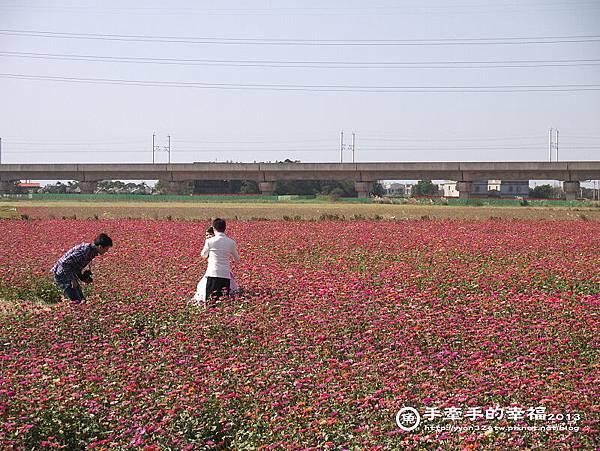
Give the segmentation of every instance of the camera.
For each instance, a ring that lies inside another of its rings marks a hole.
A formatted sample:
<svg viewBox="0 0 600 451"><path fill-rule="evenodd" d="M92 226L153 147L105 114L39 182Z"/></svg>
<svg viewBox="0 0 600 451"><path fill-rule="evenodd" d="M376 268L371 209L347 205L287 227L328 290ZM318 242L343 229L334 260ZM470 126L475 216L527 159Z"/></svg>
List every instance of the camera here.
<svg viewBox="0 0 600 451"><path fill-rule="evenodd" d="M92 273L91 270L85 270L81 275L81 281L85 283L92 283L93 281Z"/></svg>

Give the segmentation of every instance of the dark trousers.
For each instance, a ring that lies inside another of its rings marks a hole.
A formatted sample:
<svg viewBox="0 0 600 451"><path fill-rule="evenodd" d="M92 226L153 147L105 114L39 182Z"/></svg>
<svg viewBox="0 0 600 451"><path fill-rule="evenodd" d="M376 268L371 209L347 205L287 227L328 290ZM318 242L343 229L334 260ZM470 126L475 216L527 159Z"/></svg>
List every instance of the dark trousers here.
<svg viewBox="0 0 600 451"><path fill-rule="evenodd" d="M54 278L56 284L64 293L67 298L74 302L80 302L86 299L85 298L80 285L76 288L71 288L71 281L63 276L57 275L55 273Z"/></svg>
<svg viewBox="0 0 600 451"><path fill-rule="evenodd" d="M228 295L230 290L230 279L226 278L214 277L207 277L206 286L206 300L209 304L214 302L215 300L224 295Z"/></svg>

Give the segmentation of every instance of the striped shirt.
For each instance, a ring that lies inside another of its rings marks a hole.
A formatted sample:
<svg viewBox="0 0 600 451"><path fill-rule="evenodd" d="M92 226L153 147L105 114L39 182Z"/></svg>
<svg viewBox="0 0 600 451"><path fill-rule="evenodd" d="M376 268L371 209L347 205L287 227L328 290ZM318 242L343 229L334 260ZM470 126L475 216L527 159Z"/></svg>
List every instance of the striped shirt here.
<svg viewBox="0 0 600 451"><path fill-rule="evenodd" d="M51 270L55 275L64 277L68 280L75 280L81 276L81 272L99 253L94 244L90 243L83 243L74 247L64 254L56 263Z"/></svg>

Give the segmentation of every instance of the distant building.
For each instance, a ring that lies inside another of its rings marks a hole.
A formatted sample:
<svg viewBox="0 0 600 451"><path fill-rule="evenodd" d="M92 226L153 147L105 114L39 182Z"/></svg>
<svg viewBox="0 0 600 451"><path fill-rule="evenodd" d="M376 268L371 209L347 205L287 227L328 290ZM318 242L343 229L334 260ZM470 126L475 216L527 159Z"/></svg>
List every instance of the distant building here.
<svg viewBox="0 0 600 451"><path fill-rule="evenodd" d="M239 191L239 188L242 182L235 180L231 181L225 180L195 180L193 183L193 194L233 194Z"/></svg>
<svg viewBox="0 0 600 451"><path fill-rule="evenodd" d="M488 196L495 197L500 197L501 193L501 180L488 180Z"/></svg>
<svg viewBox="0 0 600 451"><path fill-rule="evenodd" d="M512 197L523 196L527 197L529 194L529 180L525 181L502 181L500 185L500 193L501 197Z"/></svg>
<svg viewBox="0 0 600 451"><path fill-rule="evenodd" d="M480 196L487 196L488 194L488 181L486 180L484 181L473 181L472 184L471 192L473 195Z"/></svg>
<svg viewBox="0 0 600 451"><path fill-rule="evenodd" d="M512 197L519 197L528 196L529 192L529 181L510 181L488 180L486 181L473 181L471 187L471 194L475 196L489 197L489 196ZM441 184L441 188L444 197L459 197L459 193L456 187L457 182L453 181L448 181Z"/></svg>
<svg viewBox="0 0 600 451"><path fill-rule="evenodd" d="M488 191L498 191L499 193L501 186L501 180L488 180Z"/></svg>
<svg viewBox="0 0 600 451"><path fill-rule="evenodd" d="M441 184L440 185L440 189L442 192L442 196L445 197L459 197L459 193L457 189L456 188L457 182L448 181Z"/></svg>
<svg viewBox="0 0 600 451"><path fill-rule="evenodd" d="M15 184L15 192L20 193L37 193L38 191L41 187L40 183L36 182L32 182L26 181L28 182L19 182Z"/></svg>
<svg viewBox="0 0 600 451"><path fill-rule="evenodd" d="M391 196L398 196L409 197L412 192L412 184L394 183L384 183L383 185L386 195Z"/></svg>

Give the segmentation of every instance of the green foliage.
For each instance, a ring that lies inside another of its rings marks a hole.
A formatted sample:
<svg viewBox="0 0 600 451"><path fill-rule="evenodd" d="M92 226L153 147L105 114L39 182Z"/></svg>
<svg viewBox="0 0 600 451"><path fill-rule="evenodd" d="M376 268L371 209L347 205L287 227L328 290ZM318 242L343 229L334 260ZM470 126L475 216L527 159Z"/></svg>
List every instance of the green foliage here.
<svg viewBox="0 0 600 451"><path fill-rule="evenodd" d="M439 188L437 184L433 184L431 180L421 180L413 186L412 193L412 197L423 196L432 196L438 194Z"/></svg>
<svg viewBox="0 0 600 451"><path fill-rule="evenodd" d="M482 200L480 199L475 198L473 199L468 199L466 203L466 205L471 206L483 206L484 204Z"/></svg>
<svg viewBox="0 0 600 451"><path fill-rule="evenodd" d="M41 449L45 447L43 442L48 440L48 438L53 437L53 442L60 444L66 449L73 450L82 450L86 449L87 444L106 433L106 428L100 420L100 418L90 413L83 407L74 406L67 408L57 406L56 408L48 408L43 410L38 413L37 417L33 419L31 426L24 434L23 441L26 449Z"/></svg>
<svg viewBox="0 0 600 451"><path fill-rule="evenodd" d="M372 194L374 194L375 196L382 197L384 194L385 196L385 189L381 183L375 183L373 189Z"/></svg>
<svg viewBox="0 0 600 451"><path fill-rule="evenodd" d="M554 197L553 194L553 187L548 184L540 185L533 188L530 188L529 193L529 197L534 198L545 199Z"/></svg>
<svg viewBox="0 0 600 451"><path fill-rule="evenodd" d="M121 181L106 180L98 182L97 187L97 191L101 193L118 194L147 194L151 192L151 190L145 182L142 182L138 184L131 182L126 183Z"/></svg>
<svg viewBox="0 0 600 451"><path fill-rule="evenodd" d="M275 193L279 195L315 195L319 194L324 195L331 195L335 197L355 197L356 193L353 182L347 181L326 181L304 180L299 180L295 181L283 181L277 182Z"/></svg>
<svg viewBox="0 0 600 451"><path fill-rule="evenodd" d="M45 186L42 190L43 192L53 194L66 194L67 190L67 187L69 187L72 185L67 185L60 182L55 183L57 184L49 184Z"/></svg>
<svg viewBox="0 0 600 451"><path fill-rule="evenodd" d="M21 286L8 286L0 280L0 294L4 299L20 300L24 300L49 304L54 304L60 302L62 298L62 292L54 283L50 277L33 276L28 278L27 283Z"/></svg>
<svg viewBox="0 0 600 451"><path fill-rule="evenodd" d="M159 329L159 325L156 319L152 316L145 313L137 313L132 315L129 319L129 323L132 329L138 334L143 334L150 337L155 338Z"/></svg>
<svg viewBox="0 0 600 451"><path fill-rule="evenodd" d="M154 194L166 194L167 192L167 188L166 184L163 180L159 180L155 185L153 191Z"/></svg>
<svg viewBox="0 0 600 451"><path fill-rule="evenodd" d="M319 216L319 221L340 221L345 220L345 216L336 214L328 213L324 213Z"/></svg>
<svg viewBox="0 0 600 451"><path fill-rule="evenodd" d="M242 181L241 184L239 191L240 194L259 194L260 192L259 187L257 182L249 180L245 180L247 181Z"/></svg>
<svg viewBox="0 0 600 451"><path fill-rule="evenodd" d="M175 434L182 435L187 443L203 446L208 440L217 443L223 443L227 450L233 441L239 426L233 422L226 419L226 413L223 408L217 400L210 398L203 402L203 412L199 415L192 415L185 411L180 413L170 424L169 428Z"/></svg>
<svg viewBox="0 0 600 451"><path fill-rule="evenodd" d="M36 280L36 281L31 292L34 298L39 300L45 303L51 304L60 302L62 295L61 291L54 283L49 280L45 278L41 278Z"/></svg>

